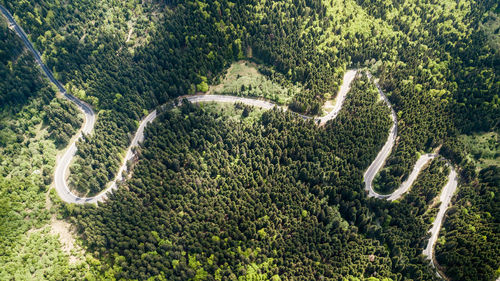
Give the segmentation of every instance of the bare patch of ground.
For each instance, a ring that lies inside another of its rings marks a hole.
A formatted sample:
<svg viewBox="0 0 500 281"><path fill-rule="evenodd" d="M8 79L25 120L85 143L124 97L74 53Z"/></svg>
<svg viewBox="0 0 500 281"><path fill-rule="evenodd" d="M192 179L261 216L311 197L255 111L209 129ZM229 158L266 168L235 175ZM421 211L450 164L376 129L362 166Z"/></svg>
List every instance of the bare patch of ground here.
<svg viewBox="0 0 500 281"><path fill-rule="evenodd" d="M323 112L323 116L326 115L332 111L335 107L335 98L334 100L328 99L324 104L322 108Z"/></svg>
<svg viewBox="0 0 500 281"><path fill-rule="evenodd" d="M70 264L74 264L80 261L80 257L83 257L84 252L82 248L77 244L74 238L74 234L72 230L72 225L65 221L57 219L56 214L53 214L49 225L50 227L50 234L57 237L61 245L61 249L64 253L68 255ZM53 203L50 197L50 189L46 193L46 209L50 211L53 207Z"/></svg>
<svg viewBox="0 0 500 281"><path fill-rule="evenodd" d="M52 207L53 206L52 201L50 198L50 189L52 189L52 187L50 187L49 191L46 192L45 197L45 205L47 210L50 210Z"/></svg>
<svg viewBox="0 0 500 281"><path fill-rule="evenodd" d="M77 252L81 253L82 249L77 245L75 240L71 232L71 224L61 220L56 219L55 216L53 216L50 223L51 230L50 231L51 234L57 236L61 244L61 248L69 257L69 263L72 264L76 263L80 259L73 253Z"/></svg>
<svg viewBox="0 0 500 281"><path fill-rule="evenodd" d="M85 37L86 39L87 34L86 32L79 40L80 43L84 42Z"/></svg>

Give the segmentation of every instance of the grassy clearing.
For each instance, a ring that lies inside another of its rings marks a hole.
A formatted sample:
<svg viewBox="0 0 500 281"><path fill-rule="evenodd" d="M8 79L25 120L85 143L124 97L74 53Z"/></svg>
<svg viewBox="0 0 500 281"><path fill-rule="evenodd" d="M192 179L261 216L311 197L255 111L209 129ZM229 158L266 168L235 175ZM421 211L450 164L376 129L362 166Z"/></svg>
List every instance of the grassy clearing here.
<svg viewBox="0 0 500 281"><path fill-rule="evenodd" d="M282 105L288 104L300 89L299 87L286 88L272 81L259 72L257 64L246 61L239 61L232 64L228 70L223 80L220 84L211 87L209 93L216 94L230 95L263 98L270 100Z"/></svg>
<svg viewBox="0 0 500 281"><path fill-rule="evenodd" d="M253 123L261 119L262 114L265 110L242 104L236 103L238 104L226 103L209 102L205 103L200 103L199 106L208 112L212 112L217 113L222 115L218 118L227 118L230 120L237 122L242 122Z"/></svg>
<svg viewBox="0 0 500 281"><path fill-rule="evenodd" d="M473 159L476 164L477 168L481 169L491 165L500 166L500 151L499 134L495 132L489 132L487 133L478 134L470 135L461 135L460 140L464 145L469 154L471 159Z"/></svg>

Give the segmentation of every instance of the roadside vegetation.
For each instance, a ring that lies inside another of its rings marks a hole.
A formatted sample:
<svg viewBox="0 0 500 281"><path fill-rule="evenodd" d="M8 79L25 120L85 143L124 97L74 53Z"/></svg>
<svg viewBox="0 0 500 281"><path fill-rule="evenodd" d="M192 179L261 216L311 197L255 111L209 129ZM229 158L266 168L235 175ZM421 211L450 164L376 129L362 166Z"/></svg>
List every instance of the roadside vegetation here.
<svg viewBox="0 0 500 281"><path fill-rule="evenodd" d="M248 279L284 280L298 276L305 279L370 277L376 273L378 277L396 279L390 265L390 252L375 239L365 237L356 231L358 227L365 229L370 218L369 209L354 202L363 199L361 173L384 140L390 122L386 106L379 102L372 83L364 77L353 82L354 86L338 119L319 130L314 122L302 120L292 113L275 110L266 111L254 122L242 122L222 112L212 112L203 105L186 104L181 107L164 113L147 130L142 156L135 168L132 179L116 192L108 203L96 208L91 205L67 211L85 238L87 248L100 253L100 259L109 261L116 278L143 279L153 278L170 280L203 279ZM432 281L432 273L423 262L419 261L414 265L426 272ZM339 188L341 182L351 187L347 189ZM106 220L114 220L116 228L108 224ZM345 138L354 142L342 142ZM350 196L354 200L342 200ZM359 220L357 227L351 225ZM138 231L125 231L132 228Z"/></svg>
<svg viewBox="0 0 500 281"><path fill-rule="evenodd" d="M437 260L444 271L453 280L495 280L499 275L500 257L496 254L500 249L499 223L500 211L500 200L498 195L500 191L500 166L498 160L499 149L498 142L498 132L490 132L471 135L462 135L456 139L450 140L451 144L445 143L444 152L449 157L460 163L462 179L461 185L455 197L455 204L448 210L435 251Z"/></svg>
<svg viewBox="0 0 500 281"><path fill-rule="evenodd" d="M278 104L286 106L301 89L297 86L293 86L289 88L282 86L260 73L257 64L246 61L239 61L234 63L227 69L226 74L221 83L210 88L210 94L220 94L238 96L242 96L258 98L262 98L273 101Z"/></svg>
<svg viewBox="0 0 500 281"><path fill-rule="evenodd" d="M239 122L254 123L260 121L261 117L265 110L240 103L234 103L236 104L228 103L223 103L210 102L206 103L199 103L198 105L202 110L220 117L216 118L217 121L219 118L224 119L226 118L231 121L235 122Z"/></svg>
<svg viewBox="0 0 500 281"><path fill-rule="evenodd" d="M464 184L459 190L456 203L449 210L436 247L436 259L443 268L445 273L453 280L462 280L466 281L479 280L496 280L499 275L500 258L498 254L500 247L499 227L500 201L498 194L500 194L500 166L489 166L480 170L478 179Z"/></svg>
<svg viewBox="0 0 500 281"><path fill-rule="evenodd" d="M408 176L419 152L427 152L437 147L447 137L478 130L485 130L495 124L498 113L498 101L493 94L499 90L494 74L498 56L485 43L485 36L475 31L479 23L496 12L494 1L484 1L479 5L463 2L423 3L416 1L390 5L376 1L289 1L276 2L266 1L250 1L237 5L229 1L187 2L168 1L167 5L153 1L141 4L124 2L105 12L93 12L93 6L79 3L56 6L50 1L41 3L25 2L36 13L26 14L19 4L5 3L26 26L33 39L47 29L56 38L36 43L46 54L47 64L55 70L71 92L93 104L100 111L95 133L79 143L79 157L72 169L71 182L73 187L84 193L94 194L100 191L113 176L144 108L149 110L173 97L208 90L208 85L221 83L218 77L235 62L247 57L259 63L260 78L255 75L230 79L226 93L264 97L289 104L291 110L312 115L323 114L322 107L326 100L334 99L346 68L360 65L373 67L399 115L399 140L385 168L375 182L381 191L391 192ZM151 18L150 26L142 26L149 38L132 52L124 48L123 36L117 36L128 18ZM88 31L98 40L73 40L68 27L73 26L83 35L83 27L93 23L96 16L108 19ZM69 17L71 5L82 6L77 17ZM132 5L133 16L124 8ZM53 45L55 50L49 53L44 50ZM111 3L103 0L101 6L107 7ZM268 80L281 85L275 88Z"/></svg>
<svg viewBox="0 0 500 281"><path fill-rule="evenodd" d="M48 65L73 94L92 104L99 116L94 132L78 144L78 156L71 169L71 186L83 194L96 194L113 178L127 146L143 113L178 96L208 91L234 62L248 59L259 63L259 73L245 68L248 75L226 81L235 94L269 98L288 103L291 110L311 115L321 115L324 102L335 97L346 69L360 66L370 67L393 104L398 116L398 142L375 183L379 191L390 192L406 179L420 153L441 147L440 153L457 165L463 183L454 203L471 211L450 213L437 258L454 281L469 278L477 273L471 267L490 266L475 276L484 280L498 276L499 262L488 254L498 239L498 210L485 210L495 203L495 158L491 158L490 140L473 134L498 131L500 58L495 44L498 1L475 1L295 0L273 1L247 0L235 2L223 0L183 1L112 1L0 0L22 25ZM432 280L433 272L420 255L430 221L415 215L425 209L423 201L392 203L368 200L363 192L361 174L382 146L389 124L386 107L374 101L376 91L363 78L356 82L354 93L365 96L346 105L338 119L324 126L331 130L322 130L287 113L267 112L243 122L187 105L181 115L167 115L178 122L163 119L151 129L132 180L101 209L65 206L65 213L74 216L86 246L102 258L93 262L102 274L142 279L149 276L183 279L207 276L279 278L301 274L307 279L318 279L324 276ZM80 121L71 105L53 98L54 91L43 82L23 46L3 24L0 43L0 118L1 175L12 185L20 185L12 177L25 178L46 189L51 179L56 147L64 147ZM467 253L472 262L455 263L471 246L464 237L476 242L489 256L480 255L476 248ZM274 213L268 221L236 212L256 197L255 204L245 209L249 214ZM432 166L427 170L437 178L423 177L436 190L443 171ZM244 167L219 167L218 157L231 164L237 157L249 159ZM263 186L266 192L278 188L277 196L269 198L256 192ZM221 201L210 192L224 193L235 206ZM248 176L244 190L234 175ZM136 219L145 214L158 214L154 221ZM121 225L127 238L118 237L114 225ZM260 148L264 159L251 154L254 146ZM229 219L234 234L220 227ZM199 176L201 186L183 173ZM196 128L196 137L189 132L197 122L205 126ZM463 222L471 217L477 232ZM200 197L189 198L193 191L207 202L200 206ZM318 210L306 209L303 202L318 206ZM280 198L282 190L297 197ZM232 147L220 147L223 136ZM156 219L166 217L163 229ZM215 223L203 214L214 213ZM231 114L239 114L239 109L226 109ZM298 257L292 265L286 262L293 256ZM140 226L137 236L130 226ZM229 217L216 217L224 210ZM344 265L344 260L360 261ZM207 157L198 151L202 145ZM155 130L167 134L158 137ZM216 238L200 236L211 233Z"/></svg>
<svg viewBox="0 0 500 281"><path fill-rule="evenodd" d="M51 221L57 217L58 209L51 206L48 194L54 168L58 145L64 148L67 143L67 138L72 136L80 125L81 119L73 105L66 101L56 98L55 93L41 73L32 56L23 47L22 43L15 34L8 29L3 18L0 18L0 228L0 280L58 280L81 279L85 274L84 270L87 266L85 259L77 253L64 252L59 237L51 233ZM75 262L69 262L72 254L79 256Z"/></svg>

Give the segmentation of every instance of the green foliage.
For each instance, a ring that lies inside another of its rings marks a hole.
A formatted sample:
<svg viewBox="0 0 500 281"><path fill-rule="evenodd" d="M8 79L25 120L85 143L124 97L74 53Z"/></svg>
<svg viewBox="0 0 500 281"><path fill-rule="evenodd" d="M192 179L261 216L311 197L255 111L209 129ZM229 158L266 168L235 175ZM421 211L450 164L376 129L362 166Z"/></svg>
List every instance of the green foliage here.
<svg viewBox="0 0 500 281"><path fill-rule="evenodd" d="M237 122L241 122L252 123L260 121L260 119L265 110L259 108L255 108L241 103L229 104L231 103L223 103L209 102L207 103L200 103L199 106L202 110L219 115L218 119L222 119L227 118L233 121Z"/></svg>
<svg viewBox="0 0 500 281"><path fill-rule="evenodd" d="M457 202L448 212L441 234L444 238L445 243L438 243L435 248L437 261L444 268L444 272L454 280L494 280L499 277L498 267L500 259L497 253L500 251L500 235L498 230L500 213L500 200L498 195L500 191L500 168L496 166L491 166L481 170L479 174L479 181L461 187L457 196Z"/></svg>
<svg viewBox="0 0 500 281"><path fill-rule="evenodd" d="M462 144L464 149L462 152L470 155L478 167L485 168L490 165L500 166L500 145L498 133L494 132L479 134L469 135L461 135L459 139Z"/></svg>
<svg viewBox="0 0 500 281"><path fill-rule="evenodd" d="M408 278L417 276L431 281L434 275L427 263L418 257L421 251L417 244L412 244L411 250L399 250L394 254L380 243L378 239L407 245L412 238L424 239L426 231L417 224L398 218L393 220L391 233L366 230L376 229L363 192L361 175L384 142L390 123L388 108L378 99L378 93L365 76L353 81L353 88L339 117L320 130L312 121L304 121L289 113L274 110L263 113L260 121L253 123L240 122L189 104L164 113L148 128L141 159L134 170L133 177L104 204L98 208L88 207L74 215L79 230L86 239L87 247L112 265L120 264L124 269L114 277L129 279L145 279L156 276L163 276L169 280L186 280L206 276L218 280L225 278L248 280L270 279L283 280L297 277L313 280L323 277L336 279L348 276L368 279L377 272L378 278L397 279L396 271ZM411 226L414 233L404 242L396 239ZM115 254L126 258L119 262L113 258ZM409 221L413 218L412 212L408 211ZM401 270L411 265L412 270Z"/></svg>
<svg viewBox="0 0 500 281"><path fill-rule="evenodd" d="M238 281L258 281L271 280L273 281L280 280L279 275L275 275L271 277L269 276L268 278L268 273L273 263L273 259L271 258L266 261L260 264L252 263L245 268L240 269L245 272L244 275L242 275L238 277Z"/></svg>
<svg viewBox="0 0 500 281"><path fill-rule="evenodd" d="M429 151L443 144L442 152L461 165L461 176L468 185L474 185L476 174L474 162L469 162L453 139L460 134L496 130L500 114L498 73L499 57L495 47L498 1L391 1L379 0L193 1L90 1L27 0L0 2L12 11L42 54L44 60L70 91L95 106L100 112L95 132L78 144L78 157L72 169L71 183L82 193L95 194L114 176L124 150L145 109L150 110L174 97L207 89L230 63L245 56L262 64L260 72L272 81L284 86L299 85L301 90L293 95L289 108L295 111L318 115L325 100L334 97L346 68L364 65L374 68L398 115L398 142L375 184L384 192L390 192L407 177L420 151ZM268 191L273 186L303 194L293 200L279 197L261 209L277 208L300 200L321 206L324 218L332 218L334 226L354 237L355 243L364 243L365 239L386 245L388 250L380 250L381 256L390 258L390 265L365 266L361 248L345 259L359 260L361 265L344 266L338 257L347 254L335 252L336 258L320 259L333 253L321 244L299 249L290 243L303 243L298 237L269 246L263 242L275 236L262 224L230 239L207 225L207 235L214 231L224 251L196 242L201 239L194 235L182 239L151 222L137 228L146 230L153 225L160 238L172 237L172 253L164 261L169 270L138 269L141 255L126 252L107 229L85 234L96 239L89 242L90 248L106 256L104 249L122 253L125 260L109 255L109 262L125 263L123 273L119 266L98 265L105 278L130 275L137 271L137 278L195 277L198 271L188 266L189 254L201 262L204 270L217 279L245 276L239 270L273 257L281 277L293 264L280 262L283 252L272 256L281 247L302 253L311 252L313 257L301 256L293 266L304 269L310 280L337 274L345 278L367 278L375 270L396 280L402 279L389 271L417 280L430 280L434 278L419 256L430 215L424 208L438 188L439 180L424 178L426 196L419 195L413 206L403 200L389 207L379 201L368 211L362 187L361 175L382 145L389 121L385 107L376 103L375 91L358 80L356 93L367 91L357 106L347 103L343 113L323 131L311 126L297 130L293 117L272 112L259 117L243 107L241 117L252 122L235 122L211 113L183 108L182 116L172 115L178 123L164 121L155 129L178 137L154 138L143 160L159 170L152 172L139 168L139 175L130 184L132 191L123 196L149 209L153 198L171 197L164 204L182 209L168 225L189 225L193 233L200 233L194 222L205 219L193 216L190 207L179 198L193 191L204 190L188 172L203 178L209 176L210 192L226 181L241 207L247 202L239 197L243 192L264 202L268 201L251 192L255 181ZM25 177L38 170L47 184L52 171L41 167L53 165L53 159L43 160L42 151L54 149L46 134L62 146L71 134L59 121L74 127L78 120L68 105L51 101L52 91L44 85L27 53L22 51L19 40L2 23L0 30L0 105L3 109L0 131L0 146L3 150L0 169L3 176ZM301 231L308 232L296 219L304 219L307 227L316 226L314 219L322 216L305 207L294 205L284 211ZM223 256L221 252L237 253L233 241L241 241L251 249L259 243L268 251L251 260ZM149 233L131 238L130 243L142 253L150 253ZM272 87L261 81L262 90L238 89L244 94L274 98ZM137 212L129 216L109 215L109 222L118 219L126 226L136 221ZM457 225L457 232L482 231L481 225ZM254 138L265 137L268 142L245 146L239 144ZM309 189L314 196L329 199L321 204L300 192ZM160 153L165 147L176 147L182 139L185 150ZM206 127L197 127L196 136L186 135L194 122L203 123ZM206 266L208 258L199 248L215 253L212 267ZM157 268L156 255L144 255L150 268ZM206 136L205 156L195 152L204 141L199 136ZM329 237L331 229L325 226L316 237ZM33 113L45 105L51 106L46 115ZM261 148L263 159L250 153L255 147ZM348 249L347 239L331 242ZM493 265L489 258L473 252L479 259ZM489 191L484 197L485 202L495 202ZM166 173L175 184L161 182ZM229 140L230 147L220 147L223 138ZM242 173L254 180L234 179ZM213 203L211 194L202 193L207 202ZM371 210L377 214L378 224L373 224ZM237 189L244 182L251 191ZM280 229L277 218L271 217L276 229ZM214 124L225 129L215 134ZM258 230L265 230L267 237L258 236ZM207 125L200 116L213 119ZM277 170L285 175L268 176ZM47 127L36 127L42 119ZM443 256L455 255L453 251L446 251ZM156 159L150 149L161 155ZM303 218L302 209L310 214ZM145 192L161 187L161 191Z"/></svg>
<svg viewBox="0 0 500 281"><path fill-rule="evenodd" d="M64 3L50 0L41 3L37 1L9 2L4 4L17 18L32 39L40 50L46 63L68 88L70 92L80 96L100 111L94 133L78 144L79 157L73 166L71 183L80 193L91 194L100 191L117 170L120 157L130 140L130 135L136 128L135 121L141 118L143 109L150 109L165 102L170 98L185 94L193 84L201 84L201 90L208 90L207 85L216 74L221 72L226 62L233 58L231 47L236 37L234 29L220 30L215 27L212 17L206 17L207 10L199 13L201 7L195 2L177 6L175 13L163 6L150 2L109 1ZM128 31L127 18L138 21L133 25L134 33L142 33L147 39L133 46L133 51L123 47L132 43L123 42L126 36L121 31ZM138 26L138 22L147 23L153 20L150 25ZM221 9L225 11L229 4L225 1ZM223 13L224 19L230 18L229 14ZM207 77L204 84L200 77ZM185 25L188 20L195 24ZM48 17L55 20L42 20ZM209 11L213 15L217 11Z"/></svg>
<svg viewBox="0 0 500 281"><path fill-rule="evenodd" d="M428 231L431 226L431 218L435 217L437 209L437 205L433 204L433 199L437 196L447 180L448 171L445 167L444 162L437 160L433 160L430 164L422 170L412 187L400 200L391 203L384 200L374 199L370 202L375 214L377 224L368 227L368 236L372 236L380 237L380 242L390 249L392 265L395 271L411 274L413 280L430 280L435 276L434 269L430 269L416 265L404 265L409 260L416 262L417 260L427 264L428 262L421 254L428 240Z"/></svg>
<svg viewBox="0 0 500 281"><path fill-rule="evenodd" d="M483 31L487 37L490 46L498 52L500 51L500 18L498 4L497 5L496 11L489 11L488 14L481 23L480 27Z"/></svg>
<svg viewBox="0 0 500 281"><path fill-rule="evenodd" d="M46 204L48 199L46 194L52 180L56 154L56 141L64 145L64 140L55 132L63 127L67 136L72 136L80 125L76 108L68 102L55 98L55 93L41 74L32 56L21 48L22 44L11 31L7 31L2 17L0 21L0 61L0 87L0 280L78 280L83 278L85 262L70 263L68 255L61 250L61 244L56 236L51 233L49 224L55 210ZM7 73L2 72L6 64L9 69Z"/></svg>
<svg viewBox="0 0 500 281"><path fill-rule="evenodd" d="M379 69L382 87L387 91L399 117L398 132L399 140L387 162L387 166L380 174L375 183L379 191L387 193L395 189L407 176L416 160L416 151L429 151L440 144L447 137L455 137L458 130L463 132L488 130L498 124L499 108L496 104L495 94L499 91L498 77L493 76L498 70L498 55L485 45L484 34L476 31L476 26L483 18L484 12L495 8L495 1L483 1L476 3L447 1L436 3L416 1L407 1L393 4L383 1L357 1L362 8L375 18L385 21L397 34L391 49L384 52L399 50L395 58L383 62Z"/></svg>
<svg viewBox="0 0 500 281"><path fill-rule="evenodd" d="M391 5L382 1L250 1L238 4L226 1L192 1L178 5L177 1L167 1L168 7L146 2L140 4L123 1L101 15L96 7L109 7L110 1L56 5L52 0L46 0L42 6L26 0L24 4L4 3L18 16L32 38L46 38L36 43L42 49L48 65L61 75L63 82L74 85L77 92L84 91L88 101L104 110L112 110L114 118L102 119L108 126L122 128L129 134L134 128L129 119L139 120L143 108L149 109L173 97L197 90L203 92L208 91L208 85L232 60L241 58L242 49L246 49L249 57L264 64L260 71L274 81L300 85L300 91L294 94L290 106L292 110L313 114L321 113L321 106L327 98L335 96L344 70L349 65L377 65L383 87L387 90L400 116L399 142L375 185L388 193L405 179L416 159L416 151L428 151L437 146L446 135L455 133L450 111L458 112L455 124L460 130L469 131L473 128L487 128L495 124L499 109L494 93L498 91L498 78L493 75L498 57L483 46L484 40L473 32L475 24L483 18L483 11L494 9L494 3L487 1L479 5L449 1L445 3L425 3L414 1ZM126 18L153 18L152 29L146 46L136 46L131 53L123 45L123 36L115 36L129 30ZM87 178L79 167L98 162L99 155L115 158L101 147L82 154L75 167L74 183L78 185ZM117 167L116 161L110 161L106 167L101 165L88 171L99 175L96 184L76 186L80 191L93 193L102 188L108 173L113 174ZM129 140L125 134L96 129L96 134L86 139L89 146L102 143L91 138L120 139L112 150L122 152ZM286 99L277 95L263 82L242 91L241 84L233 93L266 97L286 103ZM78 16L70 17L76 7ZM123 96L117 103L116 92ZM95 17L105 18L96 24ZM472 103L466 93L472 93ZM484 114L485 118L477 118L477 114Z"/></svg>
<svg viewBox="0 0 500 281"><path fill-rule="evenodd" d="M449 167L445 166L445 162L441 160L432 160L428 167L425 168L419 175L416 181L411 188L411 189L400 202L400 204L411 206L418 217L419 216L424 215L423 219L429 220L435 217L435 215L432 211L429 215L429 206L436 207L433 200L439 196L442 189L448 179L447 177L449 173Z"/></svg>
<svg viewBox="0 0 500 281"><path fill-rule="evenodd" d="M0 27L0 111L10 107L17 109L16 105L25 103L28 99L41 90L44 85L41 80L41 78L38 74L38 70L34 67L34 61L31 55L23 49L21 40L12 32L8 28L4 23L4 19L2 16L1 22L3 23ZM46 91L49 89L42 89Z"/></svg>
<svg viewBox="0 0 500 281"><path fill-rule="evenodd" d="M197 84L197 91L204 93L208 91L209 89L209 87L206 81L203 81L199 84Z"/></svg>
<svg viewBox="0 0 500 281"><path fill-rule="evenodd" d="M44 123L47 124L49 136L55 143L58 148L64 148L80 126L82 122L81 114L78 109L67 101L63 101L59 99L53 99L50 104L43 107L44 117Z"/></svg>
<svg viewBox="0 0 500 281"><path fill-rule="evenodd" d="M229 68L221 84L214 86L212 93L238 96L261 97L275 102L282 105L289 103L299 90L297 86L284 87L260 73L256 64L245 61L241 61L232 64Z"/></svg>
<svg viewBox="0 0 500 281"><path fill-rule="evenodd" d="M98 121L94 129L95 131L92 136L83 135L83 139L77 142L78 149L75 164L70 167L71 174L69 180L71 185L75 187L81 193L90 195L98 193L109 181L115 177L115 169L112 167L118 167L123 156L120 148L126 147L129 140L128 132L136 130L137 124L131 119L129 119L122 115L116 115L110 110L103 111L98 114ZM119 127L116 123L127 124L127 126ZM113 134L116 138L108 138Z"/></svg>
<svg viewBox="0 0 500 281"><path fill-rule="evenodd" d="M203 76L201 78L202 81L198 84L196 86L198 92L206 93L209 89L209 87L207 83L207 78Z"/></svg>

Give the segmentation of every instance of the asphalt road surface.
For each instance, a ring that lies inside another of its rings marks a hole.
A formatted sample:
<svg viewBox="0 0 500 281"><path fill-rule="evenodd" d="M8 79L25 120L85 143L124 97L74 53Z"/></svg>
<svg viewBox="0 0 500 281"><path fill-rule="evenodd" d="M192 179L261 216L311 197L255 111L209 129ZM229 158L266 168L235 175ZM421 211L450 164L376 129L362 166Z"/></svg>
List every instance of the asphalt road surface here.
<svg viewBox="0 0 500 281"><path fill-rule="evenodd" d="M4 7L0 5L0 10L9 22L9 26L14 30L23 41L25 45L33 54L37 62L49 79L67 99L75 103L84 114L85 120L80 130L68 145L67 149L57 163L54 177L55 187L60 198L65 202L78 204L103 202L108 194L118 187L116 183L123 180L123 174L127 169L127 161L134 157L134 150L144 139L144 129L149 123L153 122L157 115L157 110L153 111L142 120L129 146L125 157L114 180L108 184L106 189L94 197L79 197L70 191L66 182L69 166L77 150L76 141L81 138L82 134L91 134L95 123L95 115L91 107L84 102L69 94L63 86L43 63L40 55L29 40L23 29L17 24L12 16ZM391 110L391 118L393 122L386 143L364 174L365 187L369 196L393 201L400 198L411 186L424 166L431 160L439 156L435 154L424 154L419 158L407 180L396 190L392 193L387 195L378 194L373 189L373 179L382 167L393 148L397 135L397 120L396 115L389 101L376 81L375 83L380 95ZM437 215L429 232L431 236L426 247L422 252L434 263L434 245L437 240L444 216L456 189L458 181L455 169L450 164L451 168L448 180L441 193L440 198L441 204ZM264 100L222 95L195 95L184 97L192 103L208 102L243 103L247 105L268 109L276 107L286 110L285 108ZM333 119L337 116L341 109L346 96L350 89L351 83L357 74L357 70L348 70L345 74L332 111L324 117L318 117L314 118L320 126ZM298 114L301 118L310 119L311 117Z"/></svg>
<svg viewBox="0 0 500 281"><path fill-rule="evenodd" d="M365 189L367 190L370 197L375 197L381 199L388 198L390 195L384 195L376 193L373 189L373 185L372 184L375 177L379 171L384 165L386 160L391 153L393 147L395 143L397 135L397 118L396 114L391 105L388 99L381 89L377 82L374 81L380 95L386 104L390 108L391 114L391 118L393 123L390 129L388 138L386 142L382 148L379 152L374 160L366 171L364 175ZM371 74L367 73L370 79L372 78Z"/></svg>
<svg viewBox="0 0 500 281"><path fill-rule="evenodd" d="M54 180L56 190L61 199L66 202L75 203L80 203L92 201L87 198L81 198L71 193L66 183L66 173L68 170L69 165L77 150L76 146L76 142L83 134L90 134L94 128L95 120L95 113L89 105L73 96L67 93L66 89L64 87L53 75L43 62L39 53L34 47L21 27L17 24L12 16L4 7L0 5L0 10L7 20L10 28L12 28L23 41L24 45L32 52L36 61L40 66L42 70L48 78L58 89L64 96L64 97L77 105L84 115L84 122L81 129L68 145L68 147L62 156L56 164Z"/></svg>

